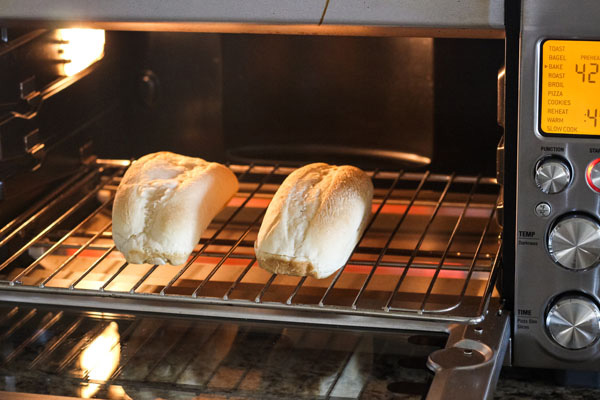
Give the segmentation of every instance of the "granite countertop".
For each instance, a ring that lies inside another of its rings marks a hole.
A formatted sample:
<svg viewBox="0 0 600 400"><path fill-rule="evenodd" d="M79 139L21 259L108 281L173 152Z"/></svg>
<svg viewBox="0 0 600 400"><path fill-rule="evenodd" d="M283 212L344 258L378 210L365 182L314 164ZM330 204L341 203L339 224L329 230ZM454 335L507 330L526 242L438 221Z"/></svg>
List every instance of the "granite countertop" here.
<svg viewBox="0 0 600 400"><path fill-rule="evenodd" d="M553 371L508 368L503 371L493 399L498 400L521 400L525 399L540 400L552 399L557 400L583 400L600 398L600 389L566 386L558 386ZM184 391L170 390L166 388L158 388L150 389L127 385L121 386L113 385L107 388L103 388L95 395L110 399L173 399L190 400L221 399L240 400L249 398L274 399L296 398L283 394L258 396L241 396L237 394L232 396L222 393L211 394L206 392L201 394ZM28 391L32 393L49 393L56 395L76 396L84 394L80 384L73 380L66 380L60 381L52 378L32 379L28 382L22 382L19 387L6 387L12 379L4 377L5 382L2 389L20 390L21 394L13 392L13 396L8 399L23 400L22 393ZM373 396L363 396L364 399L403 399L422 399L421 396L380 392ZM32 397L32 400L43 400L43 398ZM331 397L335 399L341 399L346 397ZM4 398L2 393L0 391L0 398ZM316 396L315 399L324 398Z"/></svg>
<svg viewBox="0 0 600 400"><path fill-rule="evenodd" d="M0 391L114 399L175 399L196 400L205 398L234 399L384 399L421 400L427 395L432 376L425 366L428 354L445 346L445 334L331 329L313 327L150 316L141 316L6 306L0 316ZM506 368L502 371L494 399L558 399L575 400L600 398L600 389L574 387L578 383L592 385L600 382L596 374L561 375L555 371Z"/></svg>
<svg viewBox="0 0 600 400"><path fill-rule="evenodd" d="M494 397L497 400L536 399L554 399L575 400L600 399L600 374L588 372L566 373L562 371L518 368L504 368L501 373Z"/></svg>

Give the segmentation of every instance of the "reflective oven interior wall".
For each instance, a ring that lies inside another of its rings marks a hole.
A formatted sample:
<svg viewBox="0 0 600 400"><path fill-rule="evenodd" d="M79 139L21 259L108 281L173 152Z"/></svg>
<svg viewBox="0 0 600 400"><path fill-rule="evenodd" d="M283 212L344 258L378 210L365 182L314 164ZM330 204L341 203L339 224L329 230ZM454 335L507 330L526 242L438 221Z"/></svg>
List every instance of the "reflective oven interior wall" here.
<svg viewBox="0 0 600 400"><path fill-rule="evenodd" d="M0 45L0 163L1 201L0 222L5 223L24 210L91 157L131 159L153 151L168 150L219 161L278 161L296 165L316 160L334 163L350 163L367 168L419 169L425 163L406 161L401 154L415 154L431 161L431 171L495 175L495 147L501 134L496 122L496 77L503 60L503 40L259 35L137 32L107 32L103 58L85 73L65 80L58 74L61 58L56 31L3 29Z"/></svg>

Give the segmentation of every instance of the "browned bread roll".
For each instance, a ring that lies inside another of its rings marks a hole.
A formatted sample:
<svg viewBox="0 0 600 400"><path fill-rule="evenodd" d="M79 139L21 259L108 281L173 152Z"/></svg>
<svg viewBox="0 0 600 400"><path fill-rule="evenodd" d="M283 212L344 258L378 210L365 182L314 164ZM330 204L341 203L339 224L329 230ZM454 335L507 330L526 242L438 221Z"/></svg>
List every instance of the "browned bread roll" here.
<svg viewBox="0 0 600 400"><path fill-rule="evenodd" d="M113 238L117 247L130 263L172 264L177 265L185 262L200 238L202 233L216 215L228 202L237 191L239 183L232 171L223 165L198 158L188 157L168 152L160 152L147 155L134 162L125 174L117 190L113 208Z"/></svg>
<svg viewBox="0 0 600 400"><path fill-rule="evenodd" d="M274 196L267 210L255 243L255 251L259 265L272 273L323 278L332 274L346 263L363 232L370 214L373 191L373 186L369 177L361 170L352 166L333 166L322 163L314 163L303 167L295 171L286 178Z"/></svg>

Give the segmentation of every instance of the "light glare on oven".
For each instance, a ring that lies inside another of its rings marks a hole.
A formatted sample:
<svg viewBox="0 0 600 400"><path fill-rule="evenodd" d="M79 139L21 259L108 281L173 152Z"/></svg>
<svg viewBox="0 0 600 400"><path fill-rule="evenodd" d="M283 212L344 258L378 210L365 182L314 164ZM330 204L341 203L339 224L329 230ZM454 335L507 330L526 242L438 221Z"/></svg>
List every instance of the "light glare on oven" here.
<svg viewBox="0 0 600 400"><path fill-rule="evenodd" d="M91 65L102 58L104 54L105 36L105 31L98 29L60 29L58 32L58 37L60 41L59 50L62 60L64 61L62 74L66 76L73 76Z"/></svg>
<svg viewBox="0 0 600 400"><path fill-rule="evenodd" d="M100 335L96 337L82 353L79 360L81 368L91 382L86 386L82 387L81 394L82 398L90 398L99 390L100 386L99 382L104 381L111 377L119 364L120 358L120 336L118 332L118 326L116 322L112 321Z"/></svg>

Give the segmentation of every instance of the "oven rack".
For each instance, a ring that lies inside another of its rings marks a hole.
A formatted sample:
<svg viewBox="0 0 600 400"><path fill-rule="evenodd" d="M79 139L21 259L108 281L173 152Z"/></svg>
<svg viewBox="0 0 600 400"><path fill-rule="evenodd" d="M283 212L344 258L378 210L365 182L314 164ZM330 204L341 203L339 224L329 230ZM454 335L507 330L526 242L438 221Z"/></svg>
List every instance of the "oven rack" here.
<svg viewBox="0 0 600 400"><path fill-rule="evenodd" d="M499 262L501 229L495 220L499 186L494 178L402 171L369 171L375 187L372 215L365 232L347 264L331 277L322 280L275 275L262 270L254 258L253 243L268 203L282 181L294 169L275 165L229 165L240 181L240 190L209 226L186 264L181 266L128 264L112 243L110 210L120 178L130 163L125 160L98 160L96 165L80 173L26 213L0 230L0 247L5 255L0 264L0 300L156 312L348 325L365 325L371 317L386 320L386 327L408 327L397 320L409 321L477 323L483 319L494 293L494 284Z"/></svg>

